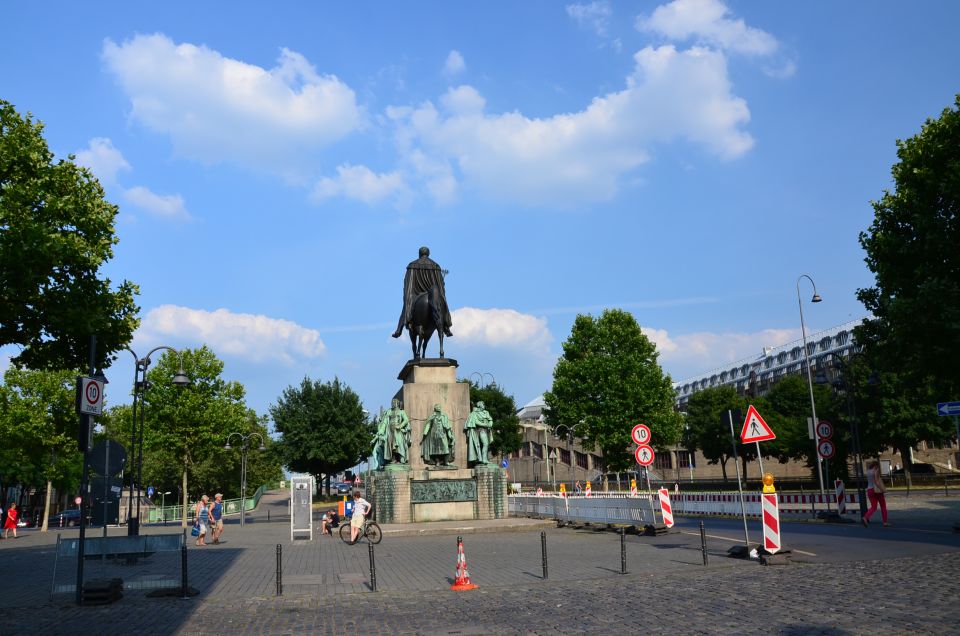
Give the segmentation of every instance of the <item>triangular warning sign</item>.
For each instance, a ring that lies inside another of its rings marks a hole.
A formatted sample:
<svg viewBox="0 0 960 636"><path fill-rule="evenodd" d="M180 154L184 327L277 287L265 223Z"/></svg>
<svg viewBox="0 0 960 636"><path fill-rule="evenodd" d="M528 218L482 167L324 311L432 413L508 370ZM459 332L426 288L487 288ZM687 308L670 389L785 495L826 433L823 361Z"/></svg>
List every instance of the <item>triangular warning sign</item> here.
<svg viewBox="0 0 960 636"><path fill-rule="evenodd" d="M741 439L742 443L749 443L776 439L776 436L760 415L754 406L751 404L748 409L741 433Z"/></svg>

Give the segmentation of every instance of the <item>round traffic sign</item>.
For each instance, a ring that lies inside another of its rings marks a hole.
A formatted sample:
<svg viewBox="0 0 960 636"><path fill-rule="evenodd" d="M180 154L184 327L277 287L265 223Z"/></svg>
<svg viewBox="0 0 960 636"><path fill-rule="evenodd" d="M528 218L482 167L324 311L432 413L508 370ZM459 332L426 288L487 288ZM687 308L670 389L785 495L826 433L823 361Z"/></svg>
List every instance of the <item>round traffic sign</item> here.
<svg viewBox="0 0 960 636"><path fill-rule="evenodd" d="M154 487L150 485L147 489L147 495L148 497L152 497L154 495L155 491Z"/></svg>
<svg viewBox="0 0 960 636"><path fill-rule="evenodd" d="M85 394L87 402L91 405L97 404L100 400L100 390L99 385L95 382L91 382L86 385L85 390Z"/></svg>
<svg viewBox="0 0 960 636"><path fill-rule="evenodd" d="M828 421L824 420L820 420L817 426L817 434L820 440L824 440L831 439L834 431L832 424Z"/></svg>
<svg viewBox="0 0 960 636"><path fill-rule="evenodd" d="M79 496L77 496L74 501L76 505L80 505L81 501L82 503L82 498Z"/></svg>
<svg viewBox="0 0 960 636"><path fill-rule="evenodd" d="M833 457L836 451L835 444L831 441L833 440L825 439L818 444L818 452L821 458L825 459L829 459Z"/></svg>
<svg viewBox="0 0 960 636"><path fill-rule="evenodd" d="M633 442L639 445L647 445L651 439L651 432L649 427L643 424L638 424L633 427L631 435Z"/></svg>
<svg viewBox="0 0 960 636"><path fill-rule="evenodd" d="M652 448L646 445L641 445L636 448L635 457L637 463L642 466L648 466L652 464L654 460L655 454Z"/></svg>
<svg viewBox="0 0 960 636"><path fill-rule="evenodd" d="M501 463L501 467L505 469L508 468L509 464L508 460L507 459L503 459Z"/></svg>

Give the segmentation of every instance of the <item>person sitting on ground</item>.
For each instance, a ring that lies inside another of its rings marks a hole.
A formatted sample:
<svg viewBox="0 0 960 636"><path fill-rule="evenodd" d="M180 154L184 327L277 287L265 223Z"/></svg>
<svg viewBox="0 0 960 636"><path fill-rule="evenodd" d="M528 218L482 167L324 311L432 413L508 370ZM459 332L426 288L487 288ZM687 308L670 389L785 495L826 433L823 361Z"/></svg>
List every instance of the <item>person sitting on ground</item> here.
<svg viewBox="0 0 960 636"><path fill-rule="evenodd" d="M331 509L325 512L322 518L320 527L321 531L321 534L328 534L332 537L333 535L332 528L339 527L340 519L336 511Z"/></svg>

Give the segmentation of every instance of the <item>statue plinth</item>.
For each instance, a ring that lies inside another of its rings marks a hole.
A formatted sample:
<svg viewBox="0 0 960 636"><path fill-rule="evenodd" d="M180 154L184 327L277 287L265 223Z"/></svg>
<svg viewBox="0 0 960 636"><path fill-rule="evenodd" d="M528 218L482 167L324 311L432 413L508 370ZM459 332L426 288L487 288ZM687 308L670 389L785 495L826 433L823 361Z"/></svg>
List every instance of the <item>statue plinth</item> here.
<svg viewBox="0 0 960 636"><path fill-rule="evenodd" d="M411 445L408 452L409 464L402 469L391 464L374 475L373 495L378 521L389 523L404 523L428 521L493 519L506 517L506 475L496 464L479 465L473 469L467 467L467 446L464 425L470 413L469 384L456 381L457 360L442 358L426 358L407 362L398 377L404 384L394 397L401 401L411 425ZM424 462L421 451L424 427L437 403L447 415L454 434L454 459L449 464L439 467Z"/></svg>

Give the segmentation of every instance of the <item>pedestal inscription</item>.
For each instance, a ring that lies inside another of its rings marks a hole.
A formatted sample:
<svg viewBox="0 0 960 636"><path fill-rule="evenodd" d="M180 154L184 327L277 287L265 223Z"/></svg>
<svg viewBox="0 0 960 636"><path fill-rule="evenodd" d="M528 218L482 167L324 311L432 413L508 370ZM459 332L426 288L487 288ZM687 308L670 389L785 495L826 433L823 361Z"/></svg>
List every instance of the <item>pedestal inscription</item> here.
<svg viewBox="0 0 960 636"><path fill-rule="evenodd" d="M411 502L415 504L420 503L433 503L477 501L477 483L472 479L463 480L443 479L441 480L417 481L411 481Z"/></svg>

